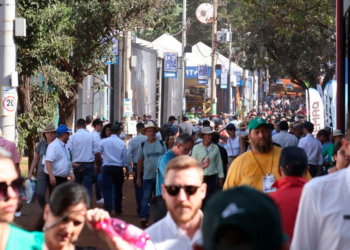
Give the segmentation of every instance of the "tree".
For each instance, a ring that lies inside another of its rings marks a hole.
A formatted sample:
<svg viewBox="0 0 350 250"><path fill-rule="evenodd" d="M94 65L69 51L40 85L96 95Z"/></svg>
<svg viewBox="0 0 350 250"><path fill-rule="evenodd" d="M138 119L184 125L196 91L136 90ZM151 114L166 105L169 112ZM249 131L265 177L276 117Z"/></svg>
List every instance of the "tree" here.
<svg viewBox="0 0 350 250"><path fill-rule="evenodd" d="M334 42L335 26L335 7L333 1L325 0L308 0L310 1L298 0L287 1L281 0L243 0L235 1L231 0L228 5L232 6L227 16L230 20L235 28L234 33L234 43L237 47L236 49L246 52L246 60L240 60L240 65L246 68L263 67L267 65L276 76L282 76L286 75L292 78L293 82L305 87L305 83L309 82L311 86L315 87L319 76L333 72L326 64L335 60L335 46Z"/></svg>
<svg viewBox="0 0 350 250"><path fill-rule="evenodd" d="M37 71L44 75L45 79L43 87L46 91L48 82L53 85L58 97L57 102L59 109L59 123L72 125L75 109L78 90L87 75L96 75L104 71L105 65L102 59L111 56L112 39L119 36L119 31L125 31L140 27L167 30L175 5L172 0L140 0L136 1L108 0L91 0L87 1L77 0L18 0L17 16L27 18L27 37L17 39L18 65L18 70L20 74L19 99L22 112L35 117L33 97L31 90L31 77ZM30 152L29 165L32 159L35 137L30 134L27 141Z"/></svg>

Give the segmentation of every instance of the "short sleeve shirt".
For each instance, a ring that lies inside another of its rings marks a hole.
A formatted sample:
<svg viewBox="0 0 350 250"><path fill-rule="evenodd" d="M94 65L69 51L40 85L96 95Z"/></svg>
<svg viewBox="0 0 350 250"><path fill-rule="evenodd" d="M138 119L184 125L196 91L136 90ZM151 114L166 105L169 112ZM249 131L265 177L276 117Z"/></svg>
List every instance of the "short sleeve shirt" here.
<svg viewBox="0 0 350 250"><path fill-rule="evenodd" d="M40 157L38 165L38 169L37 176L40 177L45 177L45 173L44 171L46 156L46 151L48 146L45 140L41 140L43 141L40 141L35 149L35 151Z"/></svg>
<svg viewBox="0 0 350 250"><path fill-rule="evenodd" d="M142 148L142 144L139 148L139 159L143 159L144 169L144 173L143 178L146 179L152 179L156 178L156 173L158 161L161 156L167 151L165 144L166 143L161 144L161 143L157 138L156 141L152 143L145 141L143 146Z"/></svg>
<svg viewBox="0 0 350 250"><path fill-rule="evenodd" d="M184 123L180 123L178 127L179 127L179 134L183 134L186 133L192 136L192 134L194 130L193 125L187 122L182 122Z"/></svg>

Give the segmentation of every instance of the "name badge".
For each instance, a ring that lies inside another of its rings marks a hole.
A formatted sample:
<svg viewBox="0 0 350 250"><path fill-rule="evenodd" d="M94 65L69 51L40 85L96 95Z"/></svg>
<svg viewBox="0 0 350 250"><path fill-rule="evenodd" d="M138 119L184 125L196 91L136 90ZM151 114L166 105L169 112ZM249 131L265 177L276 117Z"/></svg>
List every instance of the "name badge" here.
<svg viewBox="0 0 350 250"><path fill-rule="evenodd" d="M267 173L267 175L263 177L263 191L264 193L268 193L275 192L277 189L274 187L271 186L275 183L275 179L273 175L268 175Z"/></svg>
<svg viewBox="0 0 350 250"><path fill-rule="evenodd" d="M42 165L45 165L46 157L45 153L42 158Z"/></svg>

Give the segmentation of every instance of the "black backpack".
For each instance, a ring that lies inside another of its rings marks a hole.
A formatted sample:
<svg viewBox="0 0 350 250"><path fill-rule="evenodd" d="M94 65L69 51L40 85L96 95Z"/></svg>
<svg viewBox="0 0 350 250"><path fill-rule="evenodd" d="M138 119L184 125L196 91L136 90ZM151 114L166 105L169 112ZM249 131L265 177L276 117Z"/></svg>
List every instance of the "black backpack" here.
<svg viewBox="0 0 350 250"><path fill-rule="evenodd" d="M171 128L169 124L163 124L160 129L161 137L162 135L162 140L165 141L166 136L168 136L172 134Z"/></svg>

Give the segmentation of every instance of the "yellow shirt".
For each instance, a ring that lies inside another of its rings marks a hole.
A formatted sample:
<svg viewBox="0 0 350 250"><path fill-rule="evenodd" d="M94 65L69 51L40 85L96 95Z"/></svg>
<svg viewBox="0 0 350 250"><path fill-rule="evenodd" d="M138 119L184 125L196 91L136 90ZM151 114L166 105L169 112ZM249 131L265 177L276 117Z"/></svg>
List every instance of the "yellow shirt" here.
<svg viewBox="0 0 350 250"><path fill-rule="evenodd" d="M246 152L235 159L230 166L224 186L224 190L237 186L246 185L256 189L263 192L263 177L265 177L267 173L273 175L276 181L281 177L279 173L278 168L279 160L282 149L274 146L273 150L266 154L254 154L250 151ZM311 178L309 172L306 177L309 181Z"/></svg>

